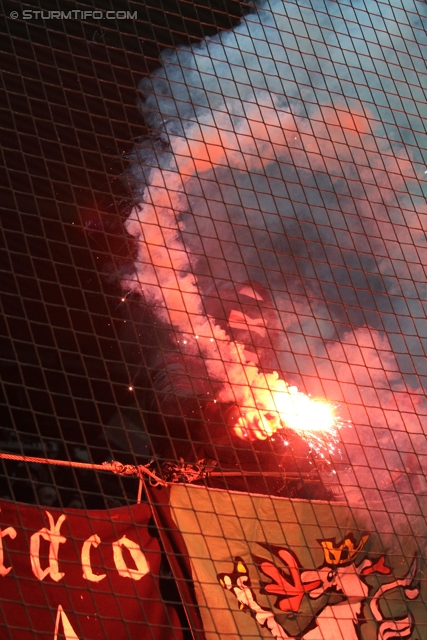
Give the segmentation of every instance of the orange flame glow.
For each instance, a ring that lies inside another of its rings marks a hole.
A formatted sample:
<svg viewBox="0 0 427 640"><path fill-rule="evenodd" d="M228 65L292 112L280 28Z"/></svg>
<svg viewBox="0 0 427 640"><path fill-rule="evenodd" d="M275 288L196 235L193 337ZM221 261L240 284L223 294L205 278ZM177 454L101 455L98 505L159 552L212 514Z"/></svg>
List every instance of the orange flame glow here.
<svg viewBox="0 0 427 640"><path fill-rule="evenodd" d="M242 410L242 415L235 427L235 434L242 438L246 437L263 440L271 436L281 429L286 428L290 429L309 441L314 438L318 443L329 439L334 440L339 426L337 419L334 413L334 407L324 399L314 399L301 392L294 386L289 386L282 380L277 380L281 388L286 384L286 389L270 392L275 406L275 411L255 409ZM260 402L264 405L263 398L261 393ZM255 398L259 395L255 392Z"/></svg>

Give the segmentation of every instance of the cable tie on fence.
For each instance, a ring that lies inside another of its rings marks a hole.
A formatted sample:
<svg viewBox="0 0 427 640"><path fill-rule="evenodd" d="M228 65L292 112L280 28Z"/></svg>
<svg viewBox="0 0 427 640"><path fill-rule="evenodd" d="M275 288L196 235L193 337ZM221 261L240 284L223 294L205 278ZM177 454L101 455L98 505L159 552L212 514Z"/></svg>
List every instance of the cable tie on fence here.
<svg viewBox="0 0 427 640"><path fill-rule="evenodd" d="M172 484L179 483L192 483L209 477L216 466L216 461L208 461L204 459L198 460L197 463L187 463L181 456L178 463L170 461L164 462L161 467L163 476Z"/></svg>
<svg viewBox="0 0 427 640"><path fill-rule="evenodd" d="M152 471L148 467L148 465L141 465L137 466L128 464L125 465L117 461L113 461L111 462L104 462L102 466L106 470L112 471L114 473L119 475L136 476L143 480L144 475L148 476L150 484L155 487L158 486L168 486L169 483L160 478Z"/></svg>

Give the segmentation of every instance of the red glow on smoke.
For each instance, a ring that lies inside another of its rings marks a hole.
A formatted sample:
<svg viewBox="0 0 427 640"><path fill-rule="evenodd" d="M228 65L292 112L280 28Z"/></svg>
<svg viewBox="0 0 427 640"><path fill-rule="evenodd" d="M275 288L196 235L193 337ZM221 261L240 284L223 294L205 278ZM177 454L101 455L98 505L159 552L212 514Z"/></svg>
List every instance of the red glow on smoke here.
<svg viewBox="0 0 427 640"><path fill-rule="evenodd" d="M236 403L243 413L234 431L242 438L265 439L284 428L291 429L322 448L321 442L334 442L340 422L335 413L336 405L324 399L314 399L278 377L278 373L264 374L249 360L244 345L235 342L205 313L193 267L199 259L188 251L180 233L187 230L179 215L186 210L186 183L195 176L205 175L212 181L212 169L223 166L256 173L270 162L291 156L297 166L310 166L312 170L335 174L337 163L333 142L352 143L355 148L370 147L373 138L370 113L350 109L343 104L340 108L322 107L309 119L279 108L254 105L246 107L246 118L239 121L239 125L231 130L227 114L216 114L214 124L188 124L185 136L170 136L175 165L169 169L153 169L150 175L150 184L145 190L143 203L133 211L126 225L129 233L137 239L139 247L135 279L124 286L142 292L147 301L155 305L158 315L175 329L183 356L202 359L209 378L216 387L215 397L219 401ZM243 324L258 335L266 329L236 311L230 318L230 325L237 329ZM376 183L369 166L362 166L358 168L361 181Z"/></svg>

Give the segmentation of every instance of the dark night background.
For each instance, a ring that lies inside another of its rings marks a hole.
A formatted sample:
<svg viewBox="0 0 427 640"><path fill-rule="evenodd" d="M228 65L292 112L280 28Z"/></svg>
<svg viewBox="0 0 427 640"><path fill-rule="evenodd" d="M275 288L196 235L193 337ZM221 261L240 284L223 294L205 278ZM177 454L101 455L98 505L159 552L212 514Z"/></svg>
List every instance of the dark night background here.
<svg viewBox="0 0 427 640"><path fill-rule="evenodd" d="M37 3L3 3L1 23L1 208L1 397L0 448L3 452L98 463L112 458L131 463L146 462L147 446L142 435L151 416L144 409L144 397L150 392L143 369L143 350L153 337L151 319L138 312L139 324L125 321L136 302L123 294L115 276L132 254L132 246L122 226L132 201L121 178L134 140L147 134L147 128L137 108L137 86L142 77L156 68L161 48L191 43L221 29L229 29L249 7L235 0L208 0L194 1L155 0L143 3L67 3L43 2L43 10L137 10L138 20L12 20L9 12L41 9ZM123 481L101 474L12 462L1 464L0 497L43 504L94 508L122 504L124 494L134 501L137 488L134 480ZM124 443L123 426L135 433ZM106 429L113 435L107 442Z"/></svg>

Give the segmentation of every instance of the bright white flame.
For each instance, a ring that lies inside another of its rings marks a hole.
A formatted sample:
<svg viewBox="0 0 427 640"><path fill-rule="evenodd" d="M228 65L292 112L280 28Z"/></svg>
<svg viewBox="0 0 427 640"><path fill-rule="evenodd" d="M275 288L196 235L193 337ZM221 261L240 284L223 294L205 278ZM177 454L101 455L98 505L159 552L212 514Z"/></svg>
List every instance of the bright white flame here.
<svg viewBox="0 0 427 640"><path fill-rule="evenodd" d="M333 408L326 400L314 399L298 391L296 387L291 386L288 393L273 393L273 395L280 419L285 425L291 429L299 432L314 431L328 431L335 428L336 423Z"/></svg>
<svg viewBox="0 0 427 640"><path fill-rule="evenodd" d="M334 407L326 399L312 398L301 392L294 386L290 386L284 381L279 379L273 380L275 386L281 388L277 390L253 389L255 399L259 404L259 409L242 409L242 414L235 427L235 434L242 438L247 437L253 440L265 440L281 429L289 429L300 435L309 444L310 448L324 458L325 456L322 450L330 454L334 453L335 449L332 443L337 440L337 432L341 425L334 412ZM269 395L274 405L274 410L271 410L271 402L266 401Z"/></svg>

